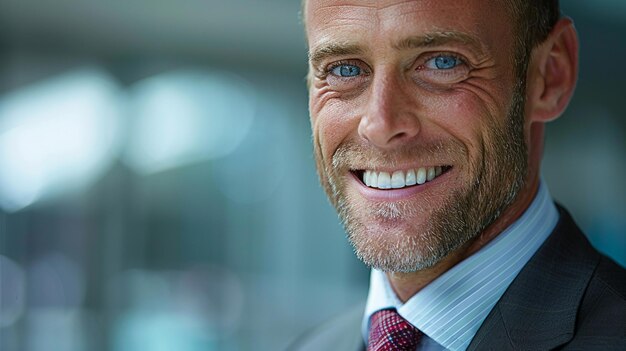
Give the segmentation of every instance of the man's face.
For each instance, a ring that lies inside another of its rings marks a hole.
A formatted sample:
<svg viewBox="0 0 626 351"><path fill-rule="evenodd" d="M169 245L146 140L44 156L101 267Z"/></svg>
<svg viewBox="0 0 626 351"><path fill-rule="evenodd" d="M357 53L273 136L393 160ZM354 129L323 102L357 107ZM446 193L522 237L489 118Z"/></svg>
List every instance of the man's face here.
<svg viewBox="0 0 626 351"><path fill-rule="evenodd" d="M514 200L525 181L527 162L523 115L523 82L515 83L514 46L512 22L501 1L480 0L466 1L419 1L309 0L305 10L310 57L311 84L309 104L316 160L321 182L339 212L357 254L365 263L385 271L408 272L430 267L455 250L467 244L495 220Z"/></svg>

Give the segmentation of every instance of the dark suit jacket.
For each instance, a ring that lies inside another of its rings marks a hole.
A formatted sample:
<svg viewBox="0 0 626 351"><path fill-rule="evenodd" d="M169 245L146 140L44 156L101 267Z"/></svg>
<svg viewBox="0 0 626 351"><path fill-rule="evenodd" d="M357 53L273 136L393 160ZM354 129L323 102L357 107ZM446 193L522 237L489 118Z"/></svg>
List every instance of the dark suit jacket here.
<svg viewBox="0 0 626 351"><path fill-rule="evenodd" d="M521 271L489 314L473 339L468 350L626 350L626 270L598 252L592 247L566 211L559 207L560 219L554 231ZM289 350L334 350L361 351L365 349L360 329L365 305L361 305L314 330L297 341Z"/></svg>

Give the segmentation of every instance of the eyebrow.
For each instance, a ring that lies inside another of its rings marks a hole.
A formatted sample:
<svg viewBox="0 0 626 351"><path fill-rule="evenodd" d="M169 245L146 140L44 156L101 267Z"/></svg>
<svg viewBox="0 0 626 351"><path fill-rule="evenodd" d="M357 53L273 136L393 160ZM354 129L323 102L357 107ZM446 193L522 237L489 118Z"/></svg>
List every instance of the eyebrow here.
<svg viewBox="0 0 626 351"><path fill-rule="evenodd" d="M463 32L453 31L439 31L417 36L412 36L401 40L393 44L393 47L397 50L402 50L433 47L457 43L466 46L477 54L482 56L485 50L484 46L478 38L472 35Z"/></svg>
<svg viewBox="0 0 626 351"><path fill-rule="evenodd" d="M458 43L468 47L472 51L479 56L484 55L485 48L479 39L467 33L455 31L437 31L421 35L407 37L397 42L393 43L392 47L399 51L440 46L448 44ZM309 60L314 68L318 69L322 62L330 57L360 55L364 53L365 49L361 46L355 43L347 42L337 42L329 40L318 45L309 52Z"/></svg>
<svg viewBox="0 0 626 351"><path fill-rule="evenodd" d="M342 56L359 55L363 54L365 50L357 44L345 42L344 43L338 42L329 41L322 43L309 52L309 61L311 62L312 66L317 68L323 61L330 57Z"/></svg>

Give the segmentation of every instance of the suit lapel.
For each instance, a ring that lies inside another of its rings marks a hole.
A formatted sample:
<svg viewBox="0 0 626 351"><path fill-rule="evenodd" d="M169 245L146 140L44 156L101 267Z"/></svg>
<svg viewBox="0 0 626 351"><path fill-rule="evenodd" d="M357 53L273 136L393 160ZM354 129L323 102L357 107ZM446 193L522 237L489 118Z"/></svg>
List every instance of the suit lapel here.
<svg viewBox="0 0 626 351"><path fill-rule="evenodd" d="M581 300L593 272L599 261L599 255L590 245L566 211L559 206L560 219L554 231L522 270L490 313L472 341L468 350L495 349L499 350L516 349L553 349L569 341L573 336L577 311Z"/></svg>

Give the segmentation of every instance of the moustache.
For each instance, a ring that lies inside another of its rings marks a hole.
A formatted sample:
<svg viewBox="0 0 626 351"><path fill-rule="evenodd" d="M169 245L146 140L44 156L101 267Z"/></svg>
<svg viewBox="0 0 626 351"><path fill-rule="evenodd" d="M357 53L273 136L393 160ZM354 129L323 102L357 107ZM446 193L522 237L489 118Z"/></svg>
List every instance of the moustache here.
<svg viewBox="0 0 626 351"><path fill-rule="evenodd" d="M415 165L454 165L467 156L467 150L464 145L454 139L431 142L424 142L417 144L403 145L393 149L385 150L380 149L366 143L351 141L347 141L339 145L332 157L332 167L335 172L342 172L350 170L359 170L389 168L397 168L408 164Z"/></svg>

